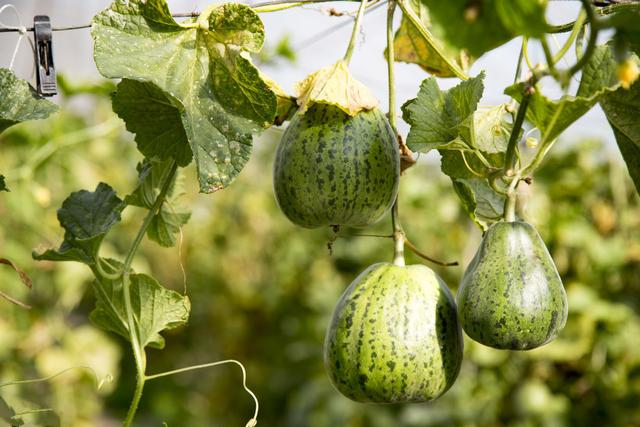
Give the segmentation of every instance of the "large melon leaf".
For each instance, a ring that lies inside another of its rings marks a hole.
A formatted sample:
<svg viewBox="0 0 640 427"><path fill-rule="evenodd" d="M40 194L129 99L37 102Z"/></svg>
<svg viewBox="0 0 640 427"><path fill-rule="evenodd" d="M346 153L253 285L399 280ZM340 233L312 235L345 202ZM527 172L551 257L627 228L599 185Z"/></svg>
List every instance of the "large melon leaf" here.
<svg viewBox="0 0 640 427"><path fill-rule="evenodd" d="M110 7L94 17L92 29L95 61L100 72L107 77L151 82L182 104L181 121L197 167L201 192L209 193L226 187L247 163L251 151L252 135L274 122L276 111L276 96L248 58L248 53L259 52L264 40L264 27L258 16L250 7L239 4L218 4L203 12L198 19L179 23L174 20L164 0L116 0Z"/></svg>

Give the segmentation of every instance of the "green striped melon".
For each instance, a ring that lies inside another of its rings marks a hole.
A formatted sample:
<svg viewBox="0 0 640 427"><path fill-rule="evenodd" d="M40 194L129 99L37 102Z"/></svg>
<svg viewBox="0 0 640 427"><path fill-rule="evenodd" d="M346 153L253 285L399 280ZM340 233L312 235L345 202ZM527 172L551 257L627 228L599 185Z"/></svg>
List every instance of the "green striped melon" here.
<svg viewBox="0 0 640 427"><path fill-rule="evenodd" d="M335 387L348 398L361 402L391 403L400 402L421 402L435 399L447 391L456 379L461 365L463 349L462 331L458 322L454 300L445 283L430 269L422 265L399 266L388 263L378 263L369 267L354 280L341 297L335 309L326 337L324 347L324 360L326 369Z"/></svg>
<svg viewBox="0 0 640 427"><path fill-rule="evenodd" d="M378 221L390 208L397 194L400 169L399 151L396 139L387 119L380 110L363 111L352 117L335 106L315 103L303 114L296 114L285 131L278 148L274 165L274 190L279 207L292 222L303 227L312 228L328 225L340 225L363 227Z"/></svg>
<svg viewBox="0 0 640 427"><path fill-rule="evenodd" d="M459 318L465 332L473 339L485 345L500 349L525 350L541 346L553 339L565 325L568 308L566 295L559 275L547 248L534 227L526 222L497 222L486 231L479 249L465 272L457 296Z"/></svg>

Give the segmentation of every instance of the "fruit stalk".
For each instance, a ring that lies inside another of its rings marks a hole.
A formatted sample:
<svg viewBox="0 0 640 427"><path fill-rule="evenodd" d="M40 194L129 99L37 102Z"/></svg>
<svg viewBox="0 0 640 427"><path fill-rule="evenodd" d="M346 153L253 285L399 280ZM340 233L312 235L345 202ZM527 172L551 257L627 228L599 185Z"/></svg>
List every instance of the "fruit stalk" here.
<svg viewBox="0 0 640 427"><path fill-rule="evenodd" d="M387 47L386 53L388 77L388 102L389 106L388 119L395 135L397 136L397 126L396 115L394 66L395 56L393 41L393 18L396 5L395 0L391 0L388 4L387 20L386 25ZM392 233L394 241L394 257L393 264L397 266L405 266L404 251L404 242L405 244L404 232L399 221L398 210L398 199L397 195L391 210L392 226Z"/></svg>
<svg viewBox="0 0 640 427"><path fill-rule="evenodd" d="M505 157L505 162L503 170L503 175L508 178L513 178L511 182L505 203L504 212L504 220L510 222L515 220L515 201L516 197L515 190L521 177L520 173L515 171L518 155L518 143L520 139L520 134L525 118L530 98L536 89L534 87L536 79L534 75L529 81L525 88L523 96L519 106L510 137Z"/></svg>
<svg viewBox="0 0 640 427"><path fill-rule="evenodd" d="M386 32L387 42L387 49L386 53L388 77L388 97L389 111L388 116L389 122L394 132L397 134L396 96L395 89L395 79L394 68L395 56L393 40L393 20L396 7L396 4L395 0L390 0L388 3Z"/></svg>

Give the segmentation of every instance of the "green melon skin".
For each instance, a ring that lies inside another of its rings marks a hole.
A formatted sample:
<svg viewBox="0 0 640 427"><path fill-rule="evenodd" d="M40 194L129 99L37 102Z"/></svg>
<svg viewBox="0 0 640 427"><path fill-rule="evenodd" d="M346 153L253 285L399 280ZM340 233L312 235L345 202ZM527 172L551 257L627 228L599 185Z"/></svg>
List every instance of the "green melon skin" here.
<svg viewBox="0 0 640 427"><path fill-rule="evenodd" d="M380 110L363 111L352 117L336 107L322 104L314 104L303 114L296 114L285 131L278 148L274 165L274 190L279 207L292 222L302 227L311 228L330 225L340 225L362 227L375 223L389 210L397 194L400 170L400 161L397 141L387 119Z"/></svg>
<svg viewBox="0 0 640 427"><path fill-rule="evenodd" d="M410 402L422 402L435 399L447 391L455 381L460 369L463 353L463 342L462 331L458 321L454 299L444 282L430 269L423 265L399 266L388 263L378 263L369 267L354 280L341 297L335 309L324 343L324 363L333 385L346 397L359 402L391 403Z"/></svg>
<svg viewBox="0 0 640 427"><path fill-rule="evenodd" d="M543 345L555 338L566 322L568 307L565 290L553 261L543 241L533 226L524 222L497 222L486 231L479 249L465 272L457 296L459 318L465 332L474 340L496 349L529 350Z"/></svg>

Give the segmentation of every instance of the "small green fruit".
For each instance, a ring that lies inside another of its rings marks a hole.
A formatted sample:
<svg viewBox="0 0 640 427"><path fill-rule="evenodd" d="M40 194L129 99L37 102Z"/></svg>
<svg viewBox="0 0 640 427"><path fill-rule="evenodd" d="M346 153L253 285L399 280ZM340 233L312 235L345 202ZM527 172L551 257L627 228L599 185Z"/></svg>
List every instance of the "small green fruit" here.
<svg viewBox="0 0 640 427"><path fill-rule="evenodd" d="M465 272L457 296L459 318L465 332L473 339L485 345L500 349L525 350L541 346L555 338L566 322L568 306L565 291L554 263L544 243L534 228L528 222L497 222L486 231L479 249Z"/></svg>
<svg viewBox="0 0 640 427"><path fill-rule="evenodd" d="M369 267L354 280L341 297L336 307L325 339L324 352L325 367L335 387L348 398L361 402L391 403L400 402L422 402L435 399L447 391L456 379L461 365L463 348L462 331L457 319L454 299L443 281L430 269L422 265L398 266L388 263L379 263Z"/></svg>
<svg viewBox="0 0 640 427"><path fill-rule="evenodd" d="M397 194L400 169L399 151L397 141L387 120L380 110L363 111L352 117L335 106L314 103L304 114L296 114L285 131L278 148L274 165L274 190L279 207L292 222L303 227L312 228L329 225L340 225L363 227L378 221L390 208Z"/></svg>

